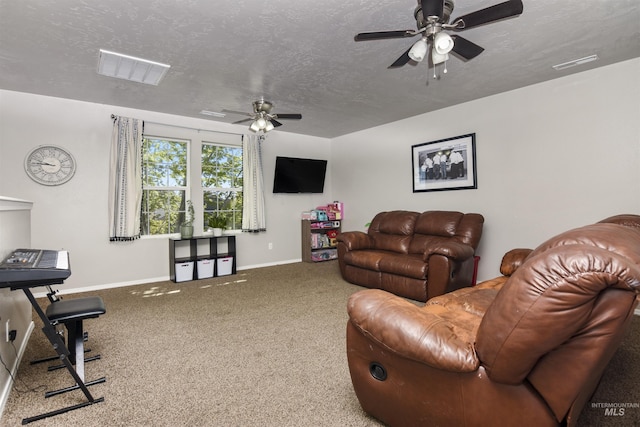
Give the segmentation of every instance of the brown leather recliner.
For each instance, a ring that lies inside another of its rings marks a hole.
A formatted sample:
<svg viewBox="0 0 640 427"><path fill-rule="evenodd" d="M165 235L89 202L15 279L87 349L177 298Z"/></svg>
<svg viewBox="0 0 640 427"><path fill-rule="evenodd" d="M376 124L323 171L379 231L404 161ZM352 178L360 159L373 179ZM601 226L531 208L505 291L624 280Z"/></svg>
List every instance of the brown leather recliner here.
<svg viewBox="0 0 640 427"><path fill-rule="evenodd" d="M338 255L340 270L343 278L352 283L366 287L383 289L395 294L423 302L432 297L463 287L471 285L475 266L474 255L482 234L484 219L481 214L446 211L429 211L422 213L401 210L397 211L382 212L376 215L370 225L367 233L356 231L345 232L338 235Z"/></svg>
<svg viewBox="0 0 640 427"><path fill-rule="evenodd" d="M594 391L605 368L619 345L632 319L640 291L640 227L640 216L625 216L621 222L616 219L571 230L550 239L534 250L520 249L507 253L503 259L500 277L432 299L421 307L381 290L364 290L353 294L348 303L347 356L354 389L364 410L389 425L442 426L539 426L574 425L582 409Z"/></svg>

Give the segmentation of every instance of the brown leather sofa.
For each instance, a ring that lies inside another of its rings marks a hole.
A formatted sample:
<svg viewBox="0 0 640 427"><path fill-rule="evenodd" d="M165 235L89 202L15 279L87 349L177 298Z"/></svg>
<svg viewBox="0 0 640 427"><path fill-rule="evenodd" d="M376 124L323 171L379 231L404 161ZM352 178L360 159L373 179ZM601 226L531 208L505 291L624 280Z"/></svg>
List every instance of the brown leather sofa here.
<svg viewBox="0 0 640 427"><path fill-rule="evenodd" d="M367 233L356 231L345 232L338 235L338 255L340 270L343 278L352 283L366 287L384 289L397 295L424 302L433 297L472 284L474 269L474 254L481 237L484 220L481 214L446 211L429 211L422 213L398 210L380 213L376 215L370 225Z"/></svg>
<svg viewBox="0 0 640 427"><path fill-rule="evenodd" d="M508 252L502 260L500 277L432 299L422 307L383 291L370 289L354 293L348 302L347 347L348 363L355 392L365 412L392 426L539 426L575 425L580 412L595 390L604 370L623 338L633 316L640 292L640 216L622 215L595 224L568 231L550 239L534 250L519 249Z"/></svg>

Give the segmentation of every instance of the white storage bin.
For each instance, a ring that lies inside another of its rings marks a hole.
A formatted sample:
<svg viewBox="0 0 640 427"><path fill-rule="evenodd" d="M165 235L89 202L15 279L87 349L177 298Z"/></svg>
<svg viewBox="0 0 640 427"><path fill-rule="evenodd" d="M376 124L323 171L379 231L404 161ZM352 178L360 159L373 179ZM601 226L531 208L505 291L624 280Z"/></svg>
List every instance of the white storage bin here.
<svg viewBox="0 0 640 427"><path fill-rule="evenodd" d="M228 275L232 274L233 258L234 257L225 257L223 258L218 258L217 261L217 276L221 276Z"/></svg>
<svg viewBox="0 0 640 427"><path fill-rule="evenodd" d="M197 260L197 278L200 279L209 278L213 277L214 269L214 260L210 259Z"/></svg>
<svg viewBox="0 0 640 427"><path fill-rule="evenodd" d="M193 272L194 264L193 260L188 262L178 263L175 264L175 276L176 282L180 282L193 280Z"/></svg>

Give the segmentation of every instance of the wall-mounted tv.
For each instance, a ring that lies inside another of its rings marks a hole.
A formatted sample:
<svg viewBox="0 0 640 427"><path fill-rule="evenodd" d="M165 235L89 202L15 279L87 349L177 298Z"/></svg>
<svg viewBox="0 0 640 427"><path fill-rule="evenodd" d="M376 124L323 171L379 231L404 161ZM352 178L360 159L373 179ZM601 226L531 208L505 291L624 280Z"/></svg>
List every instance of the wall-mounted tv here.
<svg viewBox="0 0 640 427"><path fill-rule="evenodd" d="M276 159L274 180L273 193L323 193L324 184L327 164L327 160L282 157L278 156Z"/></svg>

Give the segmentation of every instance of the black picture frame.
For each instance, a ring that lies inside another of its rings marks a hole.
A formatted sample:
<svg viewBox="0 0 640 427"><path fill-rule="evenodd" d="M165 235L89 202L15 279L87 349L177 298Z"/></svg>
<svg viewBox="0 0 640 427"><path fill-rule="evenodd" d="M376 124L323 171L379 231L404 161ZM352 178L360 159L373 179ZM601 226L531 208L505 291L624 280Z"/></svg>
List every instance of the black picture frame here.
<svg viewBox="0 0 640 427"><path fill-rule="evenodd" d="M441 191L469 189L477 189L477 177L475 143L477 138L474 133L418 144L412 146L412 170L413 192ZM441 161L442 155L447 156L443 166ZM442 167L446 169L443 177Z"/></svg>

